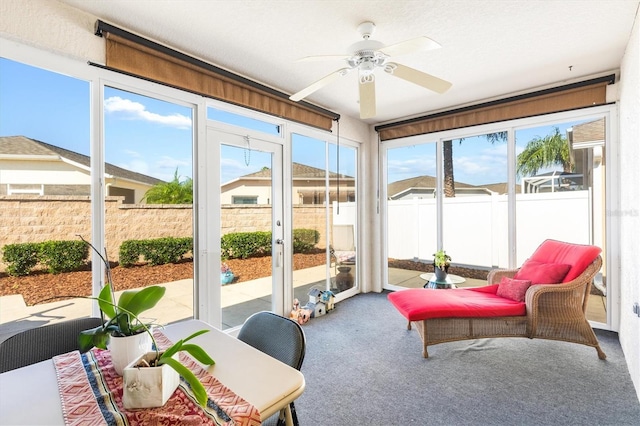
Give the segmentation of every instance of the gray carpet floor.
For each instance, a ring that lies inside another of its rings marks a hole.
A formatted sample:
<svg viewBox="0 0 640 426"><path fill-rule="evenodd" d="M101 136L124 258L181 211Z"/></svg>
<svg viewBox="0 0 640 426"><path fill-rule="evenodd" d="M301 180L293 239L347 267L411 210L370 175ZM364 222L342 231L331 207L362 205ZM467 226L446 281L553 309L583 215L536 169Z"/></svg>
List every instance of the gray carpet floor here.
<svg viewBox="0 0 640 426"><path fill-rule="evenodd" d="M570 343L520 338L485 339L447 343L431 346L428 359L422 358L422 344L416 330L406 330L406 321L387 300L386 294L369 293L355 296L340 303L328 314L311 320L303 326L307 340L307 351L302 369L306 382L305 392L295 403L301 426L316 425L574 425L640 425L640 404L632 383L616 333L596 331L607 358L599 361L595 348Z"/></svg>

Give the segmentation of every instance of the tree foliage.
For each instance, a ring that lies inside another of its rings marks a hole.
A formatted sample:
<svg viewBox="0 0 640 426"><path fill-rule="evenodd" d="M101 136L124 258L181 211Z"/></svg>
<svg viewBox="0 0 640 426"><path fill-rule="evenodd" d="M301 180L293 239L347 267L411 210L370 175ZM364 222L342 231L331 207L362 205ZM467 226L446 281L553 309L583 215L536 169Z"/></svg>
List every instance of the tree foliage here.
<svg viewBox="0 0 640 426"><path fill-rule="evenodd" d="M443 170L444 174L443 189L445 197L455 197L455 185L453 159L453 149L452 140L445 140L443 143ZM502 142L507 141L507 132L502 132L490 133L485 135L486 139L493 145L497 142ZM460 138L458 143L462 144L464 138Z"/></svg>
<svg viewBox="0 0 640 426"><path fill-rule="evenodd" d="M149 204L193 204L193 183L192 178L187 178L183 181L180 181L177 168L176 169L173 180L155 185L148 190L143 198L144 201Z"/></svg>
<svg viewBox="0 0 640 426"><path fill-rule="evenodd" d="M526 144L526 148L517 156L517 174L520 176L534 176L540 169L557 165L562 166L564 172L571 172L573 167L570 156L570 151L567 139L563 136L558 128L554 126L554 132L544 137L536 137Z"/></svg>

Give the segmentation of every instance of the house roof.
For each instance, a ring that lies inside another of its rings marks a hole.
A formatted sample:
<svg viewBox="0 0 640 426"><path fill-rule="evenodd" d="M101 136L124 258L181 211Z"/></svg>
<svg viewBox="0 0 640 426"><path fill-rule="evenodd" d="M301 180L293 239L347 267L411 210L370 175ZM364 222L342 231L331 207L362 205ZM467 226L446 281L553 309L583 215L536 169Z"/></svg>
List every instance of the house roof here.
<svg viewBox="0 0 640 426"><path fill-rule="evenodd" d="M318 168L293 162L292 171L293 179L325 179L325 170ZM241 178L271 178L271 169L265 168L260 171L241 176ZM343 174L339 175L334 172L329 172L329 179L337 179L338 175L342 179L353 179L353 177Z"/></svg>
<svg viewBox="0 0 640 426"><path fill-rule="evenodd" d="M30 138L23 136L6 136L0 138L0 156L13 156L17 157L22 156L52 156L61 159L65 159L84 166L88 169L90 168L90 157L85 155ZM135 172L113 165L109 163L105 163L105 172L112 176L151 185L154 185L165 181L150 176Z"/></svg>
<svg viewBox="0 0 640 426"><path fill-rule="evenodd" d="M436 178L432 176L423 175L393 182L388 185L387 190L387 196L390 198L395 198L401 194L411 189L414 190L426 190L433 191L436 186ZM479 190L486 190L502 194L507 193L507 183L497 183L477 185L472 185L461 182L455 182L455 188L458 190L470 190L474 189ZM519 192L519 185L516 185L516 192Z"/></svg>
<svg viewBox="0 0 640 426"><path fill-rule="evenodd" d="M577 144L586 142L605 141L605 118L600 119L572 126L572 143Z"/></svg>

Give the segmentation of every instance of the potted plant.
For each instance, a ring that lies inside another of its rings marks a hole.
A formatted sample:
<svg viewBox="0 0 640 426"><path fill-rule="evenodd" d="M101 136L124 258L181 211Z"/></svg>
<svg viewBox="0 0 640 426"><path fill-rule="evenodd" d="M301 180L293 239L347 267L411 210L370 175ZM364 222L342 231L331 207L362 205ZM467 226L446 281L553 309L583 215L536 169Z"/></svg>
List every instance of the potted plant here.
<svg viewBox="0 0 640 426"><path fill-rule="evenodd" d="M221 284L223 285L228 284L232 282L234 278L234 274L226 263L222 263L221 266Z"/></svg>
<svg viewBox="0 0 640 426"><path fill-rule="evenodd" d="M163 406L179 385L180 375L184 378L190 386L200 406L206 406L208 397L205 389L193 372L179 362L176 355L181 351L186 351L203 364L211 365L215 362L200 346L185 343L210 330L201 330L175 343L164 351L151 351L139 357L125 368L123 374L123 404L125 408L150 408Z"/></svg>
<svg viewBox="0 0 640 426"><path fill-rule="evenodd" d="M436 281L445 281L447 276L449 266L450 266L451 257L443 250L439 250L433 254L434 258L433 262L434 268L434 272L436 276Z"/></svg>
<svg viewBox="0 0 640 426"><path fill-rule="evenodd" d="M150 402L146 399L159 400L153 395L137 396L127 408L144 408L163 405L176 388L178 381L166 372L168 366L184 378L191 388L199 404L206 407L207 393L202 384L194 374L174 357L179 351L185 351L202 364L211 365L216 362L200 347L186 342L210 330L201 330L175 343L163 351L159 350L151 330L152 324L146 324L139 319L139 314L154 307L165 294L166 288L159 286L151 286L136 290L128 290L122 293L116 304L111 283L111 274L109 262L89 242L79 237L89 245L105 264L108 282L103 288L97 297L86 297L98 302L104 322L101 326L81 332L78 339L80 352L86 352L94 347L110 350L115 367L116 357L120 357L113 343L121 338L142 337L150 344L136 342L134 350L127 349L128 354L126 363L115 370L122 375L127 372L127 368L140 369L140 358L144 358L145 368L149 368L156 382L163 382L162 387L153 391L162 393L160 405L150 405L158 402ZM134 374L127 374L123 379L123 390L134 389L136 385L129 385L131 380L136 380L141 376ZM160 379L167 376L167 380ZM125 362L123 357L120 362Z"/></svg>
<svg viewBox="0 0 640 426"><path fill-rule="evenodd" d="M136 290L130 290L123 292L117 303L114 302L111 284L106 284L97 298L91 298L98 302L102 317L105 321L103 325L81 332L78 339L80 352L85 352L94 347L110 350L113 364L117 374L122 375L125 367L134 360L152 349L152 334L150 330L153 324L146 324L139 320L139 315L143 312L154 307L164 295L166 288L159 286L151 286Z"/></svg>

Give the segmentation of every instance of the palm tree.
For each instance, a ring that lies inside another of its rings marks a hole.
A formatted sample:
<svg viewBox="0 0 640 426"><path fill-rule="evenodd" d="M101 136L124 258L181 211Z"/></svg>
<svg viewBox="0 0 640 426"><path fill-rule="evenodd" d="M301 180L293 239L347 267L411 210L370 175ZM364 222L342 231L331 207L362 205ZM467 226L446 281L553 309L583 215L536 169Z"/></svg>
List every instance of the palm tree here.
<svg viewBox="0 0 640 426"><path fill-rule="evenodd" d="M193 204L193 182L191 178L186 178L184 181L180 182L178 173L178 169L176 169L173 180L169 182L165 182L155 185L148 190L143 198L149 204Z"/></svg>
<svg viewBox="0 0 640 426"><path fill-rule="evenodd" d="M517 156L517 174L520 176L534 176L541 168L550 167L556 165L561 165L564 172L571 172L573 168L571 159L569 146L566 139L560 132L559 128L555 127L553 133L542 138L536 137L527 143L526 148Z"/></svg>
<svg viewBox="0 0 640 426"><path fill-rule="evenodd" d="M454 176L453 157L452 140L447 140L443 142L443 170L444 174L443 179L443 188L445 197L455 197L455 183ZM507 132L497 132L485 135L486 139L493 144L499 141L507 141ZM460 138L459 143L461 144L464 138Z"/></svg>

